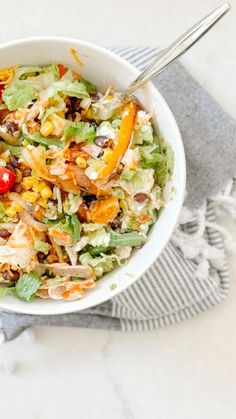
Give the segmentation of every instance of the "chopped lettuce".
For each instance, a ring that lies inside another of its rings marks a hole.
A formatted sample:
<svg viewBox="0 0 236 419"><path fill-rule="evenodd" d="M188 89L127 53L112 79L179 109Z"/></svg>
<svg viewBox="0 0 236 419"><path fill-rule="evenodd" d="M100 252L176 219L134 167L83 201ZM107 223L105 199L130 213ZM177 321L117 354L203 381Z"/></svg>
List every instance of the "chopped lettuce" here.
<svg viewBox="0 0 236 419"><path fill-rule="evenodd" d="M106 233L105 229L100 229L95 232L89 234L89 241L90 245L88 245L84 250L92 256L97 256L101 254L109 251L114 248L126 247L135 247L139 246L145 242L147 238L144 234L139 233L135 231L126 233L122 233L120 234L110 230L110 233ZM122 258L125 259L125 257Z"/></svg>
<svg viewBox="0 0 236 419"><path fill-rule="evenodd" d="M23 147L19 146L13 146L6 143L7 142L0 141L0 147L1 151L5 151L10 150L8 151L12 154L11 155L17 156L15 157L20 157Z"/></svg>
<svg viewBox="0 0 236 419"><path fill-rule="evenodd" d="M120 127L121 121L121 119L115 119L111 122L112 128L117 129L121 128Z"/></svg>
<svg viewBox="0 0 236 419"><path fill-rule="evenodd" d="M108 121L103 121L97 128L96 135L99 136L106 136L110 139L115 140L116 138L116 132L115 128L113 128L111 123Z"/></svg>
<svg viewBox="0 0 236 419"><path fill-rule="evenodd" d="M140 125L136 125L134 128L134 132L132 142L133 144L137 144L140 145L146 143L152 143L153 141L153 130L152 126L150 122L146 123L148 124Z"/></svg>
<svg viewBox="0 0 236 419"><path fill-rule="evenodd" d="M121 181L120 182L120 186L129 194L134 195L141 192L149 194L154 184L154 169L150 168L146 169L139 168L135 171L131 171L132 177L128 180L123 180L123 176ZM125 172L128 173L128 171Z"/></svg>
<svg viewBox="0 0 236 419"><path fill-rule="evenodd" d="M17 82L12 82L8 87L4 89L2 95L5 102L9 110L12 111L19 109L17 108L22 108L29 104L32 100L36 99L38 95L38 92L31 86L27 84L23 81L15 81Z"/></svg>
<svg viewBox="0 0 236 419"><path fill-rule="evenodd" d="M70 215L66 215L65 219L64 219L60 221L49 220L45 218L42 220L46 223L52 225L49 230L57 229L65 231L70 234L73 235L73 244L74 244L79 240L81 227L77 214L74 214Z"/></svg>
<svg viewBox="0 0 236 419"><path fill-rule="evenodd" d="M16 295L21 299L27 301L31 301L35 296L36 292L40 286L42 282L39 276L34 272L30 272L22 275L16 284L15 291Z"/></svg>
<svg viewBox="0 0 236 419"><path fill-rule="evenodd" d="M110 233L109 233L104 229L106 228L101 228L87 234L87 236L89 240L89 244L90 244L95 247L98 246L105 246L105 247L109 245L110 237Z"/></svg>
<svg viewBox="0 0 236 419"><path fill-rule="evenodd" d="M93 142L96 135L94 127L87 122L77 122L69 125L65 128L64 135L65 140L74 136L81 140L88 142L86 143L91 143Z"/></svg>
<svg viewBox="0 0 236 419"><path fill-rule="evenodd" d="M87 247L86 245L85 251L89 253L90 255L94 257L94 256L98 256L103 253L105 253L111 250L113 248L106 246L99 246L93 247L92 245L88 245Z"/></svg>
<svg viewBox="0 0 236 419"><path fill-rule="evenodd" d="M77 80L73 81L68 80L68 79L63 78L56 82L52 83L48 89L48 96L51 97L58 93L61 93L68 96L73 97L81 98L89 97L89 96L83 83L78 82Z"/></svg>
<svg viewBox="0 0 236 419"><path fill-rule="evenodd" d="M135 247L139 246L144 243L147 239L145 235L134 231L133 232L123 233L117 233L111 230L111 234L109 244L110 247L115 247L130 246Z"/></svg>
<svg viewBox="0 0 236 419"><path fill-rule="evenodd" d="M70 69L69 68L67 72L66 70L66 73L62 76L60 80L62 81L67 80L71 82L74 80L73 71Z"/></svg>
<svg viewBox="0 0 236 419"><path fill-rule="evenodd" d="M0 297L4 297L5 296L13 291L14 291L14 287L12 287L0 286Z"/></svg>
<svg viewBox="0 0 236 419"><path fill-rule="evenodd" d="M167 183L168 177L172 174L174 165L174 156L172 148L167 144L160 138L156 137L152 146L144 146L140 148L140 152L142 159L141 163L142 167L147 168L153 168L155 171L155 180L158 185L162 187Z"/></svg>
<svg viewBox="0 0 236 419"><path fill-rule="evenodd" d="M13 219L5 215L5 212L6 210L4 205L1 201L0 203L0 221L3 222L11 222L12 220Z"/></svg>
<svg viewBox="0 0 236 419"><path fill-rule="evenodd" d="M88 252L80 255L79 259L81 264L90 265L94 270L96 277L101 277L103 274L112 270L114 266L114 262L116 262L121 265L121 263L119 257L115 254L107 255L102 253L99 257L95 257L91 256Z"/></svg>
<svg viewBox="0 0 236 419"><path fill-rule="evenodd" d="M48 108L46 112L44 114L41 120L41 123L44 124L44 123L51 114L58 112L58 109L55 107L52 107Z"/></svg>
<svg viewBox="0 0 236 419"><path fill-rule="evenodd" d="M43 145L47 147L52 146L50 145L55 145L62 148L64 145L64 143L59 139L57 139L49 137L45 137L39 132L32 134L28 132L25 136L25 139L31 144L38 143Z"/></svg>
<svg viewBox="0 0 236 419"><path fill-rule="evenodd" d="M47 71L52 71L54 75L56 81L58 81L60 78L60 74L58 66L56 63L52 63L50 67L49 65L47 68Z"/></svg>
<svg viewBox="0 0 236 419"><path fill-rule="evenodd" d="M43 68L39 66L35 66L33 65L31 66L24 66L18 67L15 71L15 75L13 81L20 79L24 79L30 75L34 74L35 76L37 73L41 73L43 70Z"/></svg>
<svg viewBox="0 0 236 419"><path fill-rule="evenodd" d="M55 77L53 72L50 72L46 73L42 73L35 77L28 77L28 78L24 80L24 83L30 86L36 90L38 91L43 90L49 88L50 85L55 82Z"/></svg>
<svg viewBox="0 0 236 419"><path fill-rule="evenodd" d="M96 102L92 104L92 108L93 114L95 119L103 120L104 121L116 116L116 114L120 108L122 104L122 98L120 95L116 94L110 99L109 100L104 98L103 100Z"/></svg>
<svg viewBox="0 0 236 419"><path fill-rule="evenodd" d="M34 245L34 249L38 251L36 252L41 252L45 254L46 255L47 255L51 247L51 245L49 243L41 241L42 240L36 240Z"/></svg>
<svg viewBox="0 0 236 419"><path fill-rule="evenodd" d="M74 240L73 239L73 244L74 244L79 240L80 236L81 225L79 220L77 214L72 214L70 217L70 222L72 227Z"/></svg>
<svg viewBox="0 0 236 419"><path fill-rule="evenodd" d="M95 85L89 81L84 79L81 79L80 82L81 83L85 86L87 92L90 94L96 93L97 90Z"/></svg>
<svg viewBox="0 0 236 419"><path fill-rule="evenodd" d="M53 222L53 228L59 229L67 232L68 233L72 234L73 233L73 229L71 225L71 221L70 216L66 216L65 219L62 220L54 224Z"/></svg>
<svg viewBox="0 0 236 419"><path fill-rule="evenodd" d="M63 205L64 212L68 215L71 215L77 213L80 206L82 202L82 199L80 195L75 195L71 193L68 193L68 195L66 199L64 200Z"/></svg>
<svg viewBox="0 0 236 419"><path fill-rule="evenodd" d="M102 224L96 223L84 223L82 224L82 228L84 232L85 233L86 233L98 230L102 228L103 226Z"/></svg>

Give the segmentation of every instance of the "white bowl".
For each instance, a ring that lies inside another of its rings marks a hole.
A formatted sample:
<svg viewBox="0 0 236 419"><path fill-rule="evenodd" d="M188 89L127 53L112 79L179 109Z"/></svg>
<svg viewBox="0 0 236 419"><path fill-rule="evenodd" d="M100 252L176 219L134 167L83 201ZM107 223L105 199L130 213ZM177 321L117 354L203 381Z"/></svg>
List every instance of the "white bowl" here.
<svg viewBox="0 0 236 419"><path fill-rule="evenodd" d="M113 297L135 282L149 267L158 257L170 238L175 227L184 198L186 171L184 150L179 130L173 115L165 101L153 84L149 83L137 92L137 96L144 108L153 113L153 121L167 142L171 144L175 157L174 175L166 187L169 196L167 203L158 220L151 230L148 242L140 249L135 251L126 265L116 269L97 282L97 286L85 294L83 299L71 302L36 299L29 303L20 300L12 296L8 296L0 298L0 307L16 312L41 315L53 315L83 310L101 303ZM74 39L51 37L45 38L30 38L7 43L0 46L1 68L12 66L16 64L25 65L25 64L44 65L54 62L61 63L78 71L78 67L68 49L72 47L76 49L84 65L82 69L83 77L93 82L102 92L112 83L115 89L123 91L139 73L137 69L125 60L105 49L92 44ZM117 285L113 292L111 288L112 283Z"/></svg>

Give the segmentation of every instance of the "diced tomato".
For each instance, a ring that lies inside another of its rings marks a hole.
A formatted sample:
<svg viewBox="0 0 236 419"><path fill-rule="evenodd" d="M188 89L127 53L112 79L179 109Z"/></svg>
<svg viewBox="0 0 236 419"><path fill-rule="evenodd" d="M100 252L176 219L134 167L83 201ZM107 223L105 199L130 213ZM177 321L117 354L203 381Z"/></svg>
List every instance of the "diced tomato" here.
<svg viewBox="0 0 236 419"><path fill-rule="evenodd" d="M60 74L60 78L62 78L64 75L68 70L69 69L62 64L58 64L59 74Z"/></svg>
<svg viewBox="0 0 236 419"><path fill-rule="evenodd" d="M0 84L0 100L2 97L2 92L5 86L6 85Z"/></svg>
<svg viewBox="0 0 236 419"><path fill-rule="evenodd" d="M0 167L0 193L5 193L9 191L13 185L16 177L16 174L12 171L4 167Z"/></svg>
<svg viewBox="0 0 236 419"><path fill-rule="evenodd" d="M10 111L7 109L3 109L1 110L0 111L0 121L1 125L2 123L6 117L10 114Z"/></svg>

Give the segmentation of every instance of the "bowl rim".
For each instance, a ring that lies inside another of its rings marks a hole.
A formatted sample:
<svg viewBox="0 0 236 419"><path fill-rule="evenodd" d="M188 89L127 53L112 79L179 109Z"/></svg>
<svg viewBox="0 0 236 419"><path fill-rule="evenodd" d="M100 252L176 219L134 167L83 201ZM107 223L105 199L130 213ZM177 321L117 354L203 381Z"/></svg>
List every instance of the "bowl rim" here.
<svg viewBox="0 0 236 419"><path fill-rule="evenodd" d="M152 90L152 94L156 95L161 105L171 118L173 126L173 130L178 143L181 166L181 181L178 188L178 198L175 203L175 210L171 228L163 241L161 250L155 253L155 258L145 264L144 270L143 268L137 277L135 276L130 281L114 290L110 296L105 295L98 299L100 301L93 304L86 304L86 302L82 308L74 306L79 305L79 300L68 302L68 305L54 304L58 301L52 301L53 307L51 313L48 309L42 312L44 306L34 305L34 310L30 309L33 303L20 306L16 309L10 306L10 304L4 303L4 299L1 299L0 304L0 308L5 309L11 312L23 314L40 315L56 315L72 313L86 310L111 299L122 292L137 281L150 267L163 251L171 236L177 224L180 212L185 198L186 178L186 158L181 134L174 115L166 101L162 95L153 83L149 81L147 84ZM48 42L75 43L91 49L94 49L103 54L118 61L124 66L138 76L140 72L136 67L127 60L111 50L100 45L71 37L57 36L36 36L34 37L26 37L6 42L0 44L0 51L8 48L12 46L22 45L23 46L32 43Z"/></svg>

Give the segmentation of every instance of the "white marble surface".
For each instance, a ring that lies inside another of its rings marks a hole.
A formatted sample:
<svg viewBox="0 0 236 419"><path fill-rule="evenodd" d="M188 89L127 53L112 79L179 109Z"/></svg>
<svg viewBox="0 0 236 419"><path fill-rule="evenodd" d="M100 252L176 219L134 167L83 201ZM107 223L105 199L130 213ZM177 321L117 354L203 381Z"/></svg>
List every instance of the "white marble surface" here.
<svg viewBox="0 0 236 419"><path fill-rule="evenodd" d="M236 287L235 283L236 271L235 257L230 257L232 283L230 296L221 305L187 322L155 332L131 334L103 331L77 330L68 328L56 329L40 328L36 330L36 342L27 342L23 336L0 348L0 361L5 363L5 371L0 372L0 419L7 419L78 419L134 419L152 418L169 419L234 419L236 410L236 366L235 362L236 346L236 314L235 307ZM77 37L105 45L165 45L196 20L220 3L216 0L134 0L87 0L83 2L78 0L42 0L37 3L30 0L1 2L0 41L34 35L64 35ZM236 117L235 96L236 72L236 0L230 0L234 10L182 60L191 72L231 115ZM223 223L228 224L236 237L236 226L223 219ZM16 361L16 370L13 375L6 371Z"/></svg>

